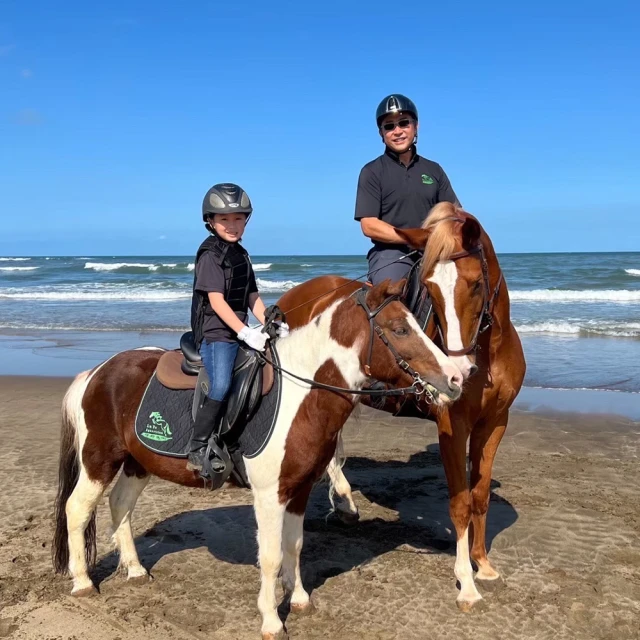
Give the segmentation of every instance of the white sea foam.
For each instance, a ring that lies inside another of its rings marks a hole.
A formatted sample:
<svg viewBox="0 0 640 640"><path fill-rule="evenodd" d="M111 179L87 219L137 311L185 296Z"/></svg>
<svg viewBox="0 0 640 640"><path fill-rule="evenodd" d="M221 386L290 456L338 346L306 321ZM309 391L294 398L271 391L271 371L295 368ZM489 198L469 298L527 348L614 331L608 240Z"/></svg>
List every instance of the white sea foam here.
<svg viewBox="0 0 640 640"><path fill-rule="evenodd" d="M37 269L40 268L36 266L24 267L19 267L15 266L13 267L0 267L0 271L32 271Z"/></svg>
<svg viewBox="0 0 640 640"><path fill-rule="evenodd" d="M252 265L255 272L256 271L267 271L271 268L272 264L273 263L257 263Z"/></svg>
<svg viewBox="0 0 640 640"><path fill-rule="evenodd" d="M141 269L146 269L151 272L157 271L161 268L173 269L182 268L178 263L163 263L159 264L147 263L113 263L87 262L84 266L85 269L89 269L100 272L105 272L136 268ZM193 269L193 265L189 264L187 267L188 271Z"/></svg>
<svg viewBox="0 0 640 640"><path fill-rule="evenodd" d="M28 261L32 259L28 257L16 257L18 258L10 257L0 257L0 261Z"/></svg>
<svg viewBox="0 0 640 640"><path fill-rule="evenodd" d="M510 291L509 296L512 301L547 302L611 302L615 303L640 302L640 291L626 290L570 290L541 289L529 291L521 290Z"/></svg>
<svg viewBox="0 0 640 640"><path fill-rule="evenodd" d="M163 302L190 298L192 294L190 290L181 289L173 290L133 289L125 287L119 288L110 287L103 289L95 288L87 290L69 290L69 289L53 291L40 288L27 291L23 289L0 289L0 299L59 301L73 302L78 301L115 301L152 302Z"/></svg>
<svg viewBox="0 0 640 640"><path fill-rule="evenodd" d="M625 272L630 275L635 276L640 276L640 269L625 269Z"/></svg>
<svg viewBox="0 0 640 640"><path fill-rule="evenodd" d="M592 320L585 320L583 321L551 321L520 324L516 325L517 331L521 334L543 333L552 334L572 335L576 336L581 335L593 335L617 337L640 337L640 322L635 322Z"/></svg>
<svg viewBox="0 0 640 640"><path fill-rule="evenodd" d="M277 292L283 292L291 289L301 283L289 280L283 281L271 281L259 278L258 277L257 282L258 289L262 291Z"/></svg>

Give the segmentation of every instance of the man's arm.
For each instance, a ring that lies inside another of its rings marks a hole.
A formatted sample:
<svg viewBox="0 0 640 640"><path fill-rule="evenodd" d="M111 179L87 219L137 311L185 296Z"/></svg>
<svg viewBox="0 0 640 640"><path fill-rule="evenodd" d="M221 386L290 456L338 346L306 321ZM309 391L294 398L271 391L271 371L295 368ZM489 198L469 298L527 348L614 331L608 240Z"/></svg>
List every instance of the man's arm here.
<svg viewBox="0 0 640 640"><path fill-rule="evenodd" d="M377 218L368 217L360 220L362 232L365 236L370 238L375 241L396 244L406 244L406 240L400 237L395 231L395 227Z"/></svg>

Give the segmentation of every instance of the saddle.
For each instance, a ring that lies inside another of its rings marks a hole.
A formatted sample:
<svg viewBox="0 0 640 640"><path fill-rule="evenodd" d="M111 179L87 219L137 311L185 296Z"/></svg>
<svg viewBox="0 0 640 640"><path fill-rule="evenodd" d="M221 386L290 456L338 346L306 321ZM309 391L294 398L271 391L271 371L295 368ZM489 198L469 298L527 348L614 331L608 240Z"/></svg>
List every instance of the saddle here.
<svg viewBox="0 0 640 640"><path fill-rule="evenodd" d="M405 305L416 319L422 331L426 330L428 324L432 314L432 305L427 289L422 283L420 277L421 273L422 259L413 264L408 275L403 294L401 299Z"/></svg>
<svg viewBox="0 0 640 640"><path fill-rule="evenodd" d="M227 405L219 431L220 435L225 435L237 425L244 425L256 411L262 397L268 394L274 384L274 371L272 366L261 358L256 351L240 345L234 365L233 374ZM159 382L167 388L176 390L195 389L192 413L194 421L198 408L209 391L209 380L201 359L194 342L193 332L189 331L182 335L179 350L168 351L160 357L156 370L156 375ZM272 360L270 349L267 347L267 359Z"/></svg>

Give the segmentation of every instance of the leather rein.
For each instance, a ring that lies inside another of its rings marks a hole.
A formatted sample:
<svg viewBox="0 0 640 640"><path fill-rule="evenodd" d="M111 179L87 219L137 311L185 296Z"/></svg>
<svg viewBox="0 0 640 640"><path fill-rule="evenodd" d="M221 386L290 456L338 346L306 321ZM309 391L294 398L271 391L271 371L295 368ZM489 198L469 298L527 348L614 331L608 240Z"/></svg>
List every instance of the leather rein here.
<svg viewBox="0 0 640 640"><path fill-rule="evenodd" d="M356 304L365 311L370 327L370 333L367 364L364 366L365 374L370 377L374 338L376 334L393 355L399 367L413 377L414 383L409 387L389 389L349 389L326 384L304 378L284 369L261 353L257 355L266 362L273 366L273 368L313 387L336 392L358 395L377 396L404 396L409 395L424 396L428 403L434 401L437 391L427 382L403 359L384 334L382 329L375 320L376 316L390 303L400 299L399 295L388 296L376 309L371 310L366 303L367 286L349 296L355 298ZM271 314L271 318L275 318L275 314Z"/></svg>

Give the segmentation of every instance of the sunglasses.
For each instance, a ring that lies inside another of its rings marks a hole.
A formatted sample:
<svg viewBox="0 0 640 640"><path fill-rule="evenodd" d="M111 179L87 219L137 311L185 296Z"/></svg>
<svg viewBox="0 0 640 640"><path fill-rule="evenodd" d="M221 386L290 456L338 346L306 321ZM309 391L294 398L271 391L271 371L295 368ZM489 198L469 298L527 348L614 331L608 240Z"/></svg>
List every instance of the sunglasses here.
<svg viewBox="0 0 640 640"><path fill-rule="evenodd" d="M381 125L381 129L387 132L391 132L397 127L402 128L400 129L405 129L411 126L414 122L414 120L409 118L405 118L394 122L388 122Z"/></svg>

